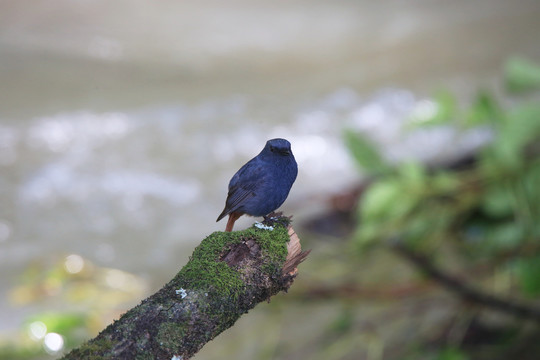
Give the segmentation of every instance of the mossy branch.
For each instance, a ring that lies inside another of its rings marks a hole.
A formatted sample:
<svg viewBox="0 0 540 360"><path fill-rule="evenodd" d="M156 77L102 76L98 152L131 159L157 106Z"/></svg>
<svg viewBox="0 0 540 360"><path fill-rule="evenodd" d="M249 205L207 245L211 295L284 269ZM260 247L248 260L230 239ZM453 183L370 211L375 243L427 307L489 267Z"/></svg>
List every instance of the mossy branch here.
<svg viewBox="0 0 540 360"><path fill-rule="evenodd" d="M194 251L189 261L173 279L160 290L127 312L93 339L67 354L61 359L189 359L201 349L203 345L234 324L242 314L246 313L256 305L281 291L287 291L297 274L297 267L308 255L309 251L301 251L299 239L290 225L287 217L279 216L265 222L274 229L253 227L246 230L228 233L216 232L204 239Z"/></svg>

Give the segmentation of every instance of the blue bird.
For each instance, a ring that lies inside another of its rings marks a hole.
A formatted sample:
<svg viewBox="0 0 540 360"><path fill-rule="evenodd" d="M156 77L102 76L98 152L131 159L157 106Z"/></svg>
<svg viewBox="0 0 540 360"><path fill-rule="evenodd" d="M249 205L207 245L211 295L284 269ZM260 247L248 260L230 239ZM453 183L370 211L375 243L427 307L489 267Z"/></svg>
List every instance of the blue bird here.
<svg viewBox="0 0 540 360"><path fill-rule="evenodd" d="M252 216L265 216L277 209L286 199L298 173L297 164L291 150L291 143L285 139L278 138L267 141L265 146L259 154L241 167L231 179L228 188L228 194L224 210L218 217L217 222L227 215L229 216L225 231L232 231L235 221L241 216L245 214Z"/></svg>

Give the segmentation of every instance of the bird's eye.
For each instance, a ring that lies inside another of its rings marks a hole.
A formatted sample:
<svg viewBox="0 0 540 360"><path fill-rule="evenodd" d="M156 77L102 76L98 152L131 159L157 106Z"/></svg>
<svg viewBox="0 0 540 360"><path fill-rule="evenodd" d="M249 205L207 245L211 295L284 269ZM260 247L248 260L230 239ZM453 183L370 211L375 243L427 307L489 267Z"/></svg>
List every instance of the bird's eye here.
<svg viewBox="0 0 540 360"><path fill-rule="evenodd" d="M270 151L273 152L275 151L275 148L272 146L270 146Z"/></svg>

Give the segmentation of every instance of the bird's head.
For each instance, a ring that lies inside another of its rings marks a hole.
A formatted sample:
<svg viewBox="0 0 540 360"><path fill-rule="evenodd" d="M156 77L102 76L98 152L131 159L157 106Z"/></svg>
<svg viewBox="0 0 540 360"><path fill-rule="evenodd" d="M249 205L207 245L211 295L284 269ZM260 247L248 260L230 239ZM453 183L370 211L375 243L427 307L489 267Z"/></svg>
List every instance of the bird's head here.
<svg viewBox="0 0 540 360"><path fill-rule="evenodd" d="M268 140L263 151L268 154L276 155L281 156L290 156L292 155L291 146L290 142L284 139L280 138L278 138L274 139Z"/></svg>

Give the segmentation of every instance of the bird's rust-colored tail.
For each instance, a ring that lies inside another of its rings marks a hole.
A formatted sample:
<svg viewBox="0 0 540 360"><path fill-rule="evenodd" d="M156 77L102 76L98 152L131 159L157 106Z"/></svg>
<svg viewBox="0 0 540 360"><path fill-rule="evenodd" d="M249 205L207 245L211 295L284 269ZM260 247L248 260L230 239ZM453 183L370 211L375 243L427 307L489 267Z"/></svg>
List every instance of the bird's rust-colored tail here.
<svg viewBox="0 0 540 360"><path fill-rule="evenodd" d="M242 214L243 213L233 212L229 214L229 216L226 227L225 231L227 232L231 232L233 228L235 222Z"/></svg>

